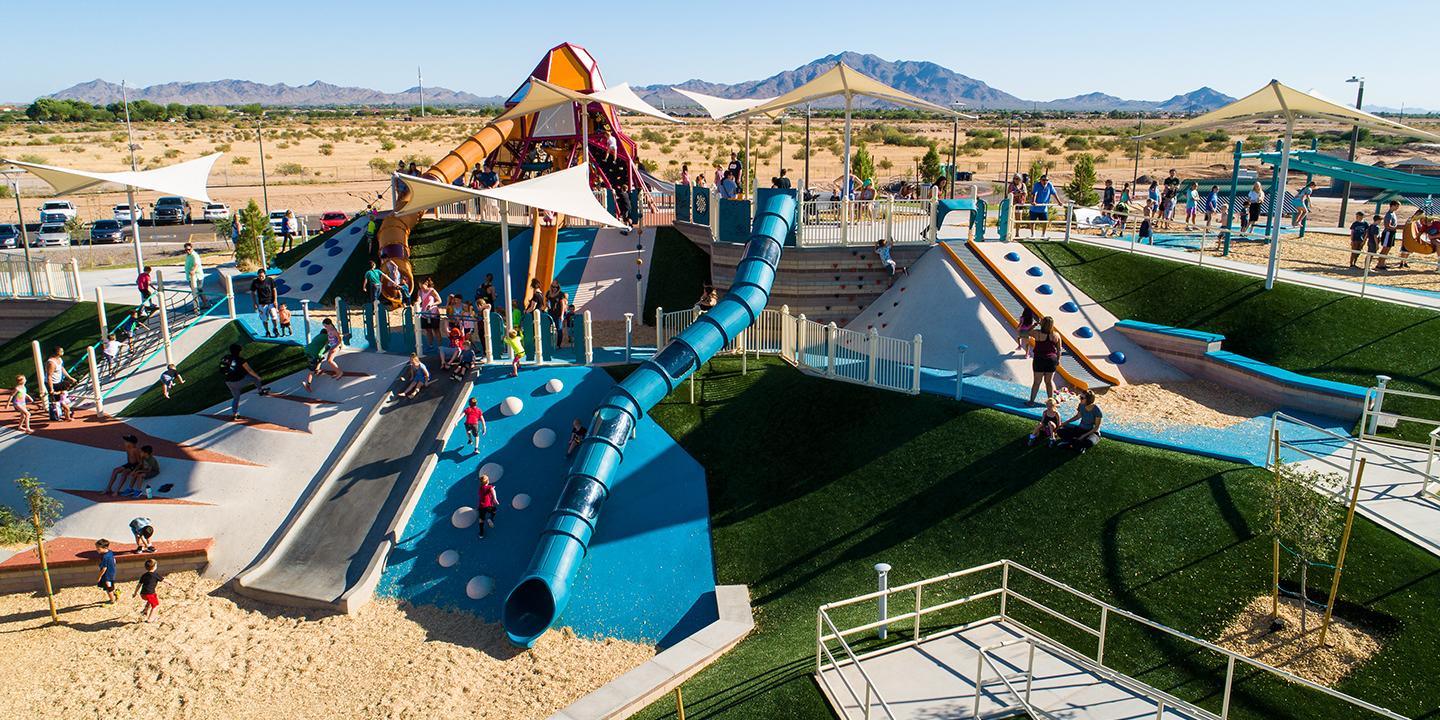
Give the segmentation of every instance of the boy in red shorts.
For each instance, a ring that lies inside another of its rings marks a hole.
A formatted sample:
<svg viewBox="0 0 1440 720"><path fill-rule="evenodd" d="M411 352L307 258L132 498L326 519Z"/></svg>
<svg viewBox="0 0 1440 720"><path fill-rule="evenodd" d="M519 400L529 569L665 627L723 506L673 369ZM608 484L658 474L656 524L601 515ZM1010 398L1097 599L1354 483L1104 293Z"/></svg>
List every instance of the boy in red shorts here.
<svg viewBox="0 0 1440 720"><path fill-rule="evenodd" d="M156 572L158 565L157 561L152 558L145 561L146 572L142 574L137 584L135 594L142 598L146 602L145 617L145 622L152 622L159 604L157 592L159 583L163 582L174 587L173 583Z"/></svg>

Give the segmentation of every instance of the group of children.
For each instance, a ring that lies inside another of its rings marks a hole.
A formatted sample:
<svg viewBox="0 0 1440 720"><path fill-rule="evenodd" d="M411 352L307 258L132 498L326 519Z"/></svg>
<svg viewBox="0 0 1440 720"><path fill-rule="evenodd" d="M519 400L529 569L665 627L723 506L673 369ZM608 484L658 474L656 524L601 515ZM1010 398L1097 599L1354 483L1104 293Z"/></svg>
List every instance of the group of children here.
<svg viewBox="0 0 1440 720"><path fill-rule="evenodd" d="M126 455L126 463L113 469L104 494L128 497L139 497L147 494L149 487L141 488L142 481L150 480L158 476L160 469L158 461L154 456L154 449L151 445L139 446L136 435L127 435L122 438Z"/></svg>
<svg viewBox="0 0 1440 720"><path fill-rule="evenodd" d="M1364 211L1356 212L1354 222L1350 225L1351 241L1351 253L1348 267L1356 268L1361 251L1379 254L1373 269L1379 271L1391 269L1386 261L1395 245L1401 241L1398 214L1400 207L1400 201L1391 201L1385 215L1374 214L1370 222L1366 222ZM1401 269L1408 268L1408 260L1410 253L1401 246L1396 267ZM1433 241L1421 240L1433 247Z"/></svg>
<svg viewBox="0 0 1440 720"><path fill-rule="evenodd" d="M158 573L158 562L153 558L147 558L144 563L145 572L139 577L132 597L139 597L146 602L141 614L145 623L154 621L159 606L158 589L160 582L175 587L174 583ZM97 587L107 594L101 607L112 607L119 602L118 569L114 553L110 548L110 542L103 538L95 542L95 548L98 555L100 572L97 581ZM130 524L136 535L137 548L135 552L154 552L155 548L148 542L154 530L148 519L138 518Z"/></svg>

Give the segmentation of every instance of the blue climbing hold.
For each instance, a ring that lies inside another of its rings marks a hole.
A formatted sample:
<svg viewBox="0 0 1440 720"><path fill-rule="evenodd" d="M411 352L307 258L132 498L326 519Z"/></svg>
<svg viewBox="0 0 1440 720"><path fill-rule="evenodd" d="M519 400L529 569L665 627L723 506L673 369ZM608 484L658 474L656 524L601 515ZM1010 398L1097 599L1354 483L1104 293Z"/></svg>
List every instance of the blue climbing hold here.
<svg viewBox="0 0 1440 720"><path fill-rule="evenodd" d="M1018 253L1010 252L1005 255L1004 257L1007 261L1016 262L1020 260Z"/></svg>
<svg viewBox="0 0 1440 720"><path fill-rule="evenodd" d="M334 237L330 237L324 244L324 247L331 248L338 244L338 238Z"/></svg>
<svg viewBox="0 0 1440 720"><path fill-rule="evenodd" d="M304 259L299 262L300 267L304 267L308 266L312 262L308 259Z"/></svg>
<svg viewBox="0 0 1440 720"><path fill-rule="evenodd" d="M1124 353L1120 351L1114 351L1109 356L1109 360L1113 363L1118 365L1126 363L1126 359Z"/></svg>
<svg viewBox="0 0 1440 720"><path fill-rule="evenodd" d="M361 232L361 227L357 225L351 226L349 230L349 234L356 234Z"/></svg>
<svg viewBox="0 0 1440 720"><path fill-rule="evenodd" d="M303 292L311 290L314 287L312 283L307 282L303 283L300 289Z"/></svg>
<svg viewBox="0 0 1440 720"><path fill-rule="evenodd" d="M1035 277L1040 277L1044 275L1043 270L1037 266L1033 266L1026 271L1028 275Z"/></svg>
<svg viewBox="0 0 1440 720"><path fill-rule="evenodd" d="M1043 295L1049 295L1053 294L1053 288L1047 284L1043 284L1037 287L1037 292Z"/></svg>
<svg viewBox="0 0 1440 720"><path fill-rule="evenodd" d="M306 273L309 275L313 275L317 274L323 270L323 267L317 264L312 264L307 268Z"/></svg>
<svg viewBox="0 0 1440 720"><path fill-rule="evenodd" d="M1078 312L1078 307L1075 303L1067 301L1059 307L1062 312L1071 313Z"/></svg>
<svg viewBox="0 0 1440 720"><path fill-rule="evenodd" d="M337 246L331 248L328 252L328 256L335 256L340 254L344 252L344 248Z"/></svg>
<svg viewBox="0 0 1440 720"><path fill-rule="evenodd" d="M1094 333L1092 329L1086 326L1078 327L1075 332L1076 336L1087 339L1094 337Z"/></svg>

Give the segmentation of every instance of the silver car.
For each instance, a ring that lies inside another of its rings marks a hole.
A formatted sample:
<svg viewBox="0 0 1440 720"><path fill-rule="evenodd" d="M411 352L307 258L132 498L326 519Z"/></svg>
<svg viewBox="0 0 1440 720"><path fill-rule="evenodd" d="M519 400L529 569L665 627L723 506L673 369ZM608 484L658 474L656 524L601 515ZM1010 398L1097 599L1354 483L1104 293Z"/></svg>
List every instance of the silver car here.
<svg viewBox="0 0 1440 720"><path fill-rule="evenodd" d="M46 223L41 225L39 231L33 236L32 247L56 246L67 246L71 245L69 232L64 224L58 223Z"/></svg>

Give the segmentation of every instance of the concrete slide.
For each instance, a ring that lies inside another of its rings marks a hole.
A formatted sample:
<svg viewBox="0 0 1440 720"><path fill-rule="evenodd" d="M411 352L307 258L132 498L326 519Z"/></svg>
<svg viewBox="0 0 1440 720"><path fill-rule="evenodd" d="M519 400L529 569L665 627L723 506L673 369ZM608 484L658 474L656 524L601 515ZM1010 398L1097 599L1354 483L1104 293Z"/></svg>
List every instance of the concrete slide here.
<svg viewBox="0 0 1440 720"><path fill-rule="evenodd" d="M752 233L729 291L716 306L642 364L604 397L595 411L560 496L525 573L506 599L502 616L509 642L520 647L532 647L537 639L559 619L570 598L572 584L585 557L611 483L623 459L626 444L641 415L679 386L681 382L755 321L766 306L785 237L795 216L796 196L793 190L763 190L757 192L757 209Z"/></svg>
<svg viewBox="0 0 1440 720"><path fill-rule="evenodd" d="M521 124L509 120L489 125L473 135L426 171L421 177L447 184L462 176L506 142L517 137L521 131ZM380 252L382 271L392 260L399 269L404 282L413 292L415 288L408 239L421 214L416 213L407 215L392 215L384 219L376 233ZM406 303L399 290L386 284L382 292L383 299L394 308ZM396 199L395 208L397 213L403 211L409 199L409 192L404 192Z"/></svg>
<svg viewBox="0 0 1440 720"><path fill-rule="evenodd" d="M397 533L404 523L468 394L470 384L439 381L422 390L415 399L380 403L330 470L299 503L259 560L235 578L235 589L240 594L281 606L329 608L353 613L371 597ZM431 369L432 377L438 377L439 370Z"/></svg>

